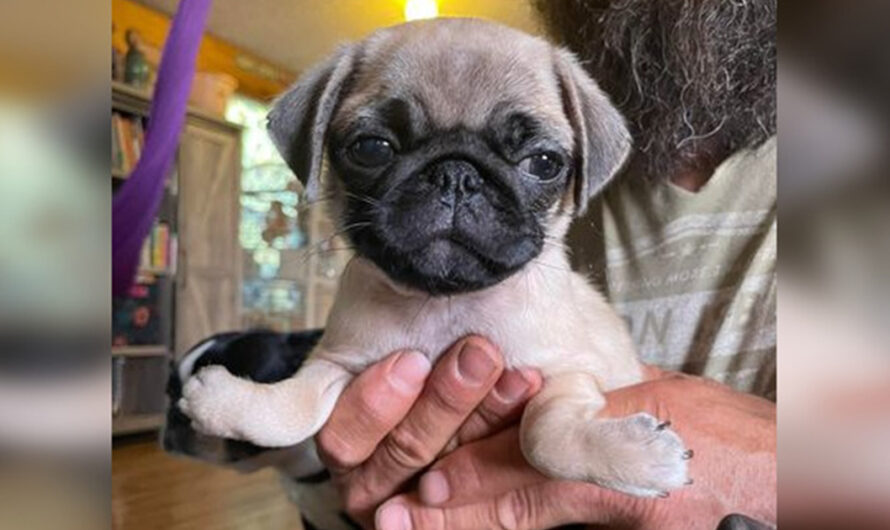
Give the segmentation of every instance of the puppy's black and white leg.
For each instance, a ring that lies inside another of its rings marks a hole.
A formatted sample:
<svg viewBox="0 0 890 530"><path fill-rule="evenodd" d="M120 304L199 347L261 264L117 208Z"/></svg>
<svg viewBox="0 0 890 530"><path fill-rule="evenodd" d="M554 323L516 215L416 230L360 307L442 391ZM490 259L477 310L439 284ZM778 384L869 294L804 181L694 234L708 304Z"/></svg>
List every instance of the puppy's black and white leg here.
<svg viewBox="0 0 890 530"><path fill-rule="evenodd" d="M521 426L521 446L526 459L540 471L554 478L585 481L641 497L650 497L662 495L687 483L687 460L689 456L680 437L655 417L643 412L620 418L602 419L596 417L606 403L594 377L583 372L547 377L542 391L531 400L524 413Z"/></svg>
<svg viewBox="0 0 890 530"><path fill-rule="evenodd" d="M313 354L293 377L271 384L258 383L232 375L223 366L209 366L202 369L185 383L179 406L192 420L195 429L205 434L247 441L263 447L282 447L296 444L314 435L326 422L340 394L353 376L341 366Z"/></svg>

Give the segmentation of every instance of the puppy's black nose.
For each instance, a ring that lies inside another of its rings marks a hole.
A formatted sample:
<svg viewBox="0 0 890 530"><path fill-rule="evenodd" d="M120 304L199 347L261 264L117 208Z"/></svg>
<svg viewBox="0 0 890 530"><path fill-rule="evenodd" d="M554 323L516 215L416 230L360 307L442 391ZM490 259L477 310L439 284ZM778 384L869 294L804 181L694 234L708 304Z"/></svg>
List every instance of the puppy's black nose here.
<svg viewBox="0 0 890 530"><path fill-rule="evenodd" d="M440 189L443 200L450 203L457 197L467 197L478 192L482 184L482 178L474 165L467 161L459 159L447 159L436 163L430 170L428 175L431 183Z"/></svg>

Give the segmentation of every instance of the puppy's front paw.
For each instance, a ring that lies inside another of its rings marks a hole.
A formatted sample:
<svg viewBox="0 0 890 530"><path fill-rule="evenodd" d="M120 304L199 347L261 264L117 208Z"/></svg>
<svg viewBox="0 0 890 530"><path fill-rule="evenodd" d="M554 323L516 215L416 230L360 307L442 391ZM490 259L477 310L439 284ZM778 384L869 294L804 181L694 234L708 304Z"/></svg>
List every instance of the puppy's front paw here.
<svg viewBox="0 0 890 530"><path fill-rule="evenodd" d="M605 485L622 492L643 497L666 496L668 491L679 488L689 483L688 472L688 461L693 452L686 449L682 440L670 427L669 421L662 423L652 415L645 413L639 413L624 418L606 421L611 422L607 456L614 471L613 476L604 479Z"/></svg>
<svg viewBox="0 0 890 530"><path fill-rule="evenodd" d="M251 387L254 383L234 376L221 366L208 366L189 378L183 388L182 397L178 403L179 408L192 419L192 426L198 431L205 434L219 437L240 439L245 436L241 430L243 419L253 393Z"/></svg>

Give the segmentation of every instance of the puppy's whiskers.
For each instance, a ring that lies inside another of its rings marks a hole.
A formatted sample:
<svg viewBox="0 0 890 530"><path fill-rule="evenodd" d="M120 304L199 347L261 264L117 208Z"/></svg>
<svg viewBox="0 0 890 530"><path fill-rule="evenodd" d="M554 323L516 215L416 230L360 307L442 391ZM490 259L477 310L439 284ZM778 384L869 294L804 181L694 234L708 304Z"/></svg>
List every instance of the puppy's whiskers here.
<svg viewBox="0 0 890 530"><path fill-rule="evenodd" d="M410 333L412 331L417 320L429 302L432 298L432 295L427 295L415 314L410 321L406 330Z"/></svg>
<svg viewBox="0 0 890 530"><path fill-rule="evenodd" d="M332 201L335 198L333 194L328 195L320 196L311 201L301 199L301 203L296 206L297 213L305 213L314 207L319 207L323 205L323 203Z"/></svg>
<svg viewBox="0 0 890 530"><path fill-rule="evenodd" d="M548 263L535 259L529 263L537 267L544 267L570 274L574 272L570 268L552 264Z"/></svg>
<svg viewBox="0 0 890 530"><path fill-rule="evenodd" d="M361 195L348 191L344 191L344 194L348 197L364 203L369 205L373 208L378 208L382 205L380 201L372 197L365 195Z"/></svg>
<svg viewBox="0 0 890 530"><path fill-rule="evenodd" d="M354 252L356 248L349 246L344 247L337 247L314 249L307 249L299 253L299 255L294 257L298 266L303 266L311 258L317 256L322 256L329 253L338 252L343 252L347 251ZM286 259L282 263L291 263L291 261Z"/></svg>
<svg viewBox="0 0 890 530"><path fill-rule="evenodd" d="M300 251L299 256L300 260L298 264L302 266L313 256L319 256L329 252L344 251L355 251L355 247L348 245L344 247L336 247L328 246L337 237L346 233L350 230L372 224L369 222L356 222L345 226L324 239L318 241Z"/></svg>

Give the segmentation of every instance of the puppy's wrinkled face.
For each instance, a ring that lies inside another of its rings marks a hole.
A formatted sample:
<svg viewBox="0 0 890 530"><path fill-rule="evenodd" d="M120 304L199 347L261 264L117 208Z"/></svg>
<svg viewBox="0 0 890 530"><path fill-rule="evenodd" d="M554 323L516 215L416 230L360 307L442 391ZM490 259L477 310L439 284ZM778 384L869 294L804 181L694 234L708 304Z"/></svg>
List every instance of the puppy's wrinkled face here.
<svg viewBox="0 0 890 530"><path fill-rule="evenodd" d="M434 294L445 294L478 289L496 283L534 258L541 250L547 230L548 211L566 189L570 146L559 143L535 115L506 104L492 110L486 124L480 128L459 124L448 128L421 121L418 127L402 128L404 113L424 114L422 100L391 96L368 108L366 117L337 130L330 142L330 159L344 189L343 226L358 252L376 263L395 280Z"/></svg>
<svg viewBox="0 0 890 530"><path fill-rule="evenodd" d="M342 223L358 253L372 260L394 280L433 294L449 294L478 289L494 284L523 266L540 253L548 230L549 212L565 192L571 171L572 139L570 127L562 112L559 90L544 42L529 37L523 50L492 46L493 36L433 29L368 44L375 54L366 56L354 72L352 84L332 122L328 140L328 156L343 193Z"/></svg>
<svg viewBox="0 0 890 530"><path fill-rule="evenodd" d="M435 295L461 293L491 286L523 267L541 253L548 238L562 238L570 211L583 208L590 189L598 189L619 167L627 151L627 137L621 118L570 55L537 38L499 25L471 19L448 19L389 27L342 51L325 65L308 74L293 90L281 98L270 116L270 133L310 193L319 187L320 164L314 151L325 145L331 172L324 185L334 216L360 256L370 259L395 281Z"/></svg>

